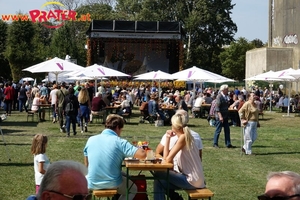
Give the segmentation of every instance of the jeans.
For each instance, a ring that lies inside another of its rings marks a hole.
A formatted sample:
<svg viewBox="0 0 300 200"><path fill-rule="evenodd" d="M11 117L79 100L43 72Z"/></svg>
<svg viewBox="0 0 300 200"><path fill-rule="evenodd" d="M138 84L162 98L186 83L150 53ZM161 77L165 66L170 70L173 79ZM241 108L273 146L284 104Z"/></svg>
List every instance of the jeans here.
<svg viewBox="0 0 300 200"><path fill-rule="evenodd" d="M56 119L57 114L56 113L55 108L55 104L50 105L52 106L52 117Z"/></svg>
<svg viewBox="0 0 300 200"><path fill-rule="evenodd" d="M24 107L26 112L27 112L26 101L28 99L23 98L19 98L19 111L22 112L22 109L24 105Z"/></svg>
<svg viewBox="0 0 300 200"><path fill-rule="evenodd" d="M230 132L228 120L228 118L223 118L223 124L217 117L216 119L216 129L214 135L214 145L218 145L218 141L220 133L221 133L222 127L224 127L225 141L225 145L227 146L231 145Z"/></svg>
<svg viewBox="0 0 300 200"><path fill-rule="evenodd" d="M63 107L58 107L58 111L56 112L58 112L58 116L60 128L61 128L65 125L64 120L64 115L63 114L64 110L63 112Z"/></svg>
<svg viewBox="0 0 300 200"><path fill-rule="evenodd" d="M167 176L167 173L162 171L156 171L154 175L155 178L159 178L161 180L154 180L154 200L165 200L165 195L168 183L169 185L169 190L184 189L196 189L195 187L190 184L187 180L186 176L180 173L175 172L173 171L169 171L169 180L168 182L165 180Z"/></svg>
<svg viewBox="0 0 300 200"><path fill-rule="evenodd" d="M4 102L6 106L5 108L6 114L11 114L12 102L12 100L9 100L5 99Z"/></svg>
<svg viewBox="0 0 300 200"><path fill-rule="evenodd" d="M248 154L252 154L252 145L256 139L257 137L257 122L252 121L248 121L247 125L244 128L244 143L243 148L245 149L245 153Z"/></svg>
<svg viewBox="0 0 300 200"><path fill-rule="evenodd" d="M69 135L70 133L70 125L72 124L73 135L75 132L76 134L76 116L78 116L74 114L69 116L67 114L66 117L66 131Z"/></svg>

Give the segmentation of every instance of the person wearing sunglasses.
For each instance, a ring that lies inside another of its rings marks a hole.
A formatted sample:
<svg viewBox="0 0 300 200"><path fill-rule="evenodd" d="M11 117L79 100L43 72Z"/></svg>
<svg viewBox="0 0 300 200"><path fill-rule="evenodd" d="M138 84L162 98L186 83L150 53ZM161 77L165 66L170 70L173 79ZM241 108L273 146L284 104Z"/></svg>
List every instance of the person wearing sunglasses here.
<svg viewBox="0 0 300 200"><path fill-rule="evenodd" d="M63 161L58 161L51 164L46 172L42 181L40 187L39 191L37 195L28 197L27 200L70 200L91 200L93 195L89 193L85 176L87 173L87 168L81 163L73 161L65 160L61 160Z"/></svg>
<svg viewBox="0 0 300 200"><path fill-rule="evenodd" d="M266 185L265 192L263 195L258 196L258 200L300 200L300 175L294 172L290 171L284 171L280 172L272 172L267 176L267 180L268 180Z"/></svg>

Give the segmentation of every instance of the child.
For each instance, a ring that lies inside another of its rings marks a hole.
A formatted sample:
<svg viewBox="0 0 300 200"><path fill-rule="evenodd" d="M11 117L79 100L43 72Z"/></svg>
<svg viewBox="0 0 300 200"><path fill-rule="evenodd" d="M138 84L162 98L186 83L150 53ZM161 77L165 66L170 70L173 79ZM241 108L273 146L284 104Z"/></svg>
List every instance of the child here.
<svg viewBox="0 0 300 200"><path fill-rule="evenodd" d="M34 156L34 162L35 180L36 188L36 192L37 194L40 186L40 184L45 173L50 164L50 162L48 158L45 154L48 140L47 136L40 134L36 134L33 139L31 148L31 152Z"/></svg>

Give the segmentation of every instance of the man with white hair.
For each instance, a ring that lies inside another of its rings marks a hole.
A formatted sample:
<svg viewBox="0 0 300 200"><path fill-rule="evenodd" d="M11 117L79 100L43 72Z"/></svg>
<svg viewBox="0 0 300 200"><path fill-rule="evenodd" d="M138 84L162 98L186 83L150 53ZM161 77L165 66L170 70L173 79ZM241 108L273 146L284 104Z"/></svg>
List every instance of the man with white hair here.
<svg viewBox="0 0 300 200"><path fill-rule="evenodd" d="M268 180L266 185L265 192L263 195L258 196L258 200L270 200L274 199L279 200L288 200L286 199L300 200L300 175L294 172L290 171L283 171L281 172L272 172L268 174L267 179Z"/></svg>
<svg viewBox="0 0 300 200"><path fill-rule="evenodd" d="M228 85L221 85L220 89L220 93L217 95L216 100L215 109L216 129L214 135L214 140L213 147L218 148L219 148L218 143L219 136L223 126L224 128L225 140L225 144L227 148L234 148L236 147L231 144L230 135L230 130L228 121L229 115L228 107L229 107L228 87Z"/></svg>

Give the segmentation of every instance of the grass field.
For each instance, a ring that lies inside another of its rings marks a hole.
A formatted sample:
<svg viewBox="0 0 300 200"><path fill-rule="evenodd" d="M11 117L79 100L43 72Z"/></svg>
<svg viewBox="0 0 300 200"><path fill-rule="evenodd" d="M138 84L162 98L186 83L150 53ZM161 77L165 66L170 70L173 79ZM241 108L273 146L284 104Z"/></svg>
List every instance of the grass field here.
<svg viewBox="0 0 300 200"><path fill-rule="evenodd" d="M253 151L257 156L251 156L241 155L240 148L232 149L225 148L224 141L224 134L222 133L219 140L220 149L216 149L212 147L212 142L214 131L214 127L210 127L206 119L190 119L190 128L197 132L201 135L204 147L203 152L203 164L207 187L215 193L214 200L239 200L256 199L256 196L263 193L266 180L266 175L271 171L291 170L296 172L300 172L299 166L300 162L300 150L299 143L300 139L299 130L299 117L282 117L283 113L265 111L264 119L260 121L261 127L258 133L258 138L253 147ZM59 126L49 121L39 123L35 122L26 122L26 113L20 113L14 110L13 114L0 124L7 146L4 145L3 138L0 138L0 199L9 199L20 200L35 192L33 162L33 157L30 153L31 141L34 135L38 133L46 134L49 138L49 142L46 154L47 154L51 162L64 159L69 159L83 162L83 148L88 138L93 135L100 133L104 128L103 124L97 123L89 124L89 128L88 132L67 138L64 134L59 132ZM122 137L131 140L133 136L137 136L139 140L144 140L147 135L150 139L150 147L154 149L159 142L162 135L168 127L158 127L148 124L139 124L139 111L135 108L134 114L129 123L125 125L124 129L122 133ZM231 136L232 144L240 147L241 143L241 127L231 127ZM148 181L148 191L152 191L152 184ZM11 157L11 161L7 160ZM153 199L151 195L149 199Z"/></svg>

